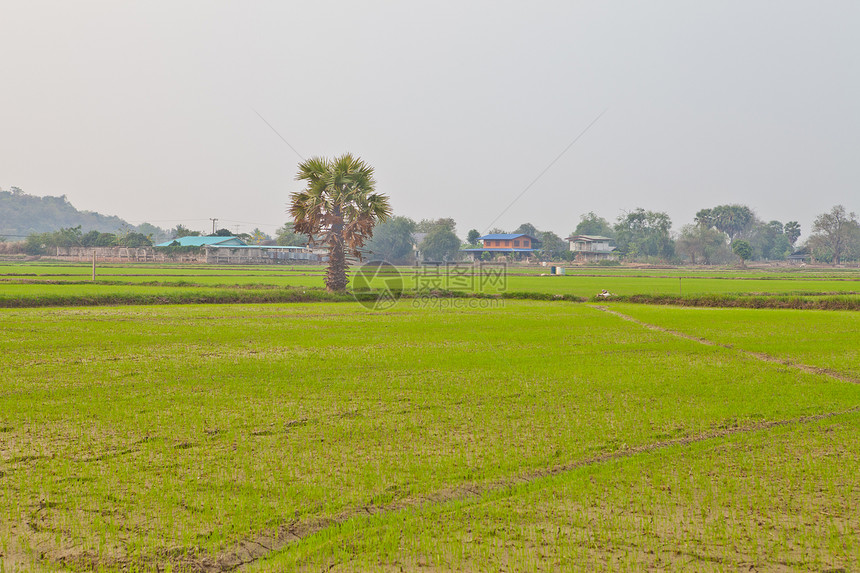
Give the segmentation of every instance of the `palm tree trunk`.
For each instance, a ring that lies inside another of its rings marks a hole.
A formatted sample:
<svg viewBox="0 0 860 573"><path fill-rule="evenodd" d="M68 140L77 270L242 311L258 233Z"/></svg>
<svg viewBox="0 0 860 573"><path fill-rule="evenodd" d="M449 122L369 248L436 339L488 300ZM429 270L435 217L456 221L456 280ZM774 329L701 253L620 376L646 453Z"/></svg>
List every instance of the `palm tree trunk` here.
<svg viewBox="0 0 860 573"><path fill-rule="evenodd" d="M325 277L325 283L328 291L333 292L343 292L346 288L348 282L347 275L347 271L348 267L343 246L343 241L341 237L340 240L333 240L329 247L329 263Z"/></svg>
<svg viewBox="0 0 860 573"><path fill-rule="evenodd" d="M326 272L325 281L328 292L341 292L345 291L348 283L347 274L348 267L344 250L343 223L337 223L332 225L331 232L332 238L329 244L329 264ZM335 207L333 214L340 217L340 207Z"/></svg>

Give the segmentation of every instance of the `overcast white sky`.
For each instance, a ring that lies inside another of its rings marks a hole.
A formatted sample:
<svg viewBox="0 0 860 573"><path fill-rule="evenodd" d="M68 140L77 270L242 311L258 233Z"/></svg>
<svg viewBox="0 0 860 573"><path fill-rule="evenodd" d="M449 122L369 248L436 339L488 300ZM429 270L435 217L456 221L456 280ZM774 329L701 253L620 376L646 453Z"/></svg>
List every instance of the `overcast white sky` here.
<svg viewBox="0 0 860 573"><path fill-rule="evenodd" d="M354 152L377 168L378 190L390 195L396 213L416 218L455 217L461 237L472 227L484 232L491 224L510 230L526 221L563 236L575 227L581 214L592 210L610 220L635 207L668 211L677 230L701 208L735 202L748 204L764 219L799 220L806 235L815 215L839 203L860 211L860 1L833 1L478 2L435 0L431 2L327 1L297 2L5 1L0 5L0 187L17 186L34 195L66 195L76 207L170 228L180 222L203 231L214 216L229 228L274 230L284 222L288 194L301 188L293 179L299 157L255 114L256 109L304 157ZM505 215L492 221L604 109L606 113Z"/></svg>

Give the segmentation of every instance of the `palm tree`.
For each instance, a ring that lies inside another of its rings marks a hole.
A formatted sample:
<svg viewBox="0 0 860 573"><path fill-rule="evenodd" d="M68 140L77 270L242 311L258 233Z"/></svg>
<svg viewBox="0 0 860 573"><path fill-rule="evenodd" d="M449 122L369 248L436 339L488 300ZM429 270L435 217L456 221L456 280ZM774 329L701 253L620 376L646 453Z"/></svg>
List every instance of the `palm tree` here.
<svg viewBox="0 0 860 573"><path fill-rule="evenodd" d="M335 292L345 291L347 284L347 254L361 261L360 249L368 239L372 237L374 224L389 219L392 211L387 196L374 192L375 182L372 168L362 160L348 153L331 160L315 157L300 163L296 179L307 183L307 187L302 191L291 194L290 214L293 218L295 231L309 236L312 244L321 244L328 247L329 262L325 278L326 289Z"/></svg>

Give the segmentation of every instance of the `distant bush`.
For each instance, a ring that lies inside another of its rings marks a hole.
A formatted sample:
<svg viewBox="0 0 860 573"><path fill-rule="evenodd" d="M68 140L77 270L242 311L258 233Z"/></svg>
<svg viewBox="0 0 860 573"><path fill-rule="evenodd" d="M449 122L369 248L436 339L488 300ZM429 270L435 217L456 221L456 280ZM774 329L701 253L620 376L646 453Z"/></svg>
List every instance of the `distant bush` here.
<svg viewBox="0 0 860 573"><path fill-rule="evenodd" d="M6 255L13 254L21 254L25 253L25 242L21 241L13 242L9 242L5 241L0 243L0 254Z"/></svg>
<svg viewBox="0 0 860 573"><path fill-rule="evenodd" d="M32 234L27 237L24 243L24 252L29 255L38 255L45 254L51 242L51 233L39 233L37 234Z"/></svg>
<svg viewBox="0 0 860 573"><path fill-rule="evenodd" d="M159 247L155 247L155 251L163 253L169 256L179 254L198 254L202 252L203 248L199 246L183 246L179 244L179 242L174 240L173 243L166 246Z"/></svg>

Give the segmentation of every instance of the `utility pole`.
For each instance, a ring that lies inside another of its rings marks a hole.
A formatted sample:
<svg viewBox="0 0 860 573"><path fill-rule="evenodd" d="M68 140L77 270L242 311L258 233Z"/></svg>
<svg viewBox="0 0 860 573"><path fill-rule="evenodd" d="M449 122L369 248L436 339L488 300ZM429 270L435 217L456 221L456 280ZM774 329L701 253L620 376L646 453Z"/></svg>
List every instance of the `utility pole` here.
<svg viewBox="0 0 860 573"><path fill-rule="evenodd" d="M212 235L215 235L216 231L216 223L218 219L216 218L210 218L210 219L212 222Z"/></svg>

